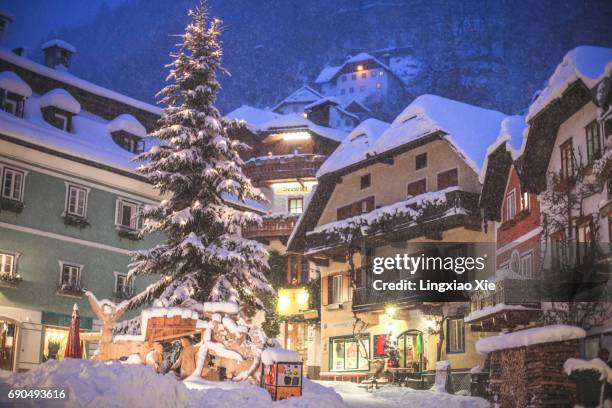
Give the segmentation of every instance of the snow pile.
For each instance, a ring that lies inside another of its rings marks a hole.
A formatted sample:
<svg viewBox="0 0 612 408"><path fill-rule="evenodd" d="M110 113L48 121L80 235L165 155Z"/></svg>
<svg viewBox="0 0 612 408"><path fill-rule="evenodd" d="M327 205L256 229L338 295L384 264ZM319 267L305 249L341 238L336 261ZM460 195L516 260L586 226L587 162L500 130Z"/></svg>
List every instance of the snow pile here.
<svg viewBox="0 0 612 408"><path fill-rule="evenodd" d="M44 50L51 47L58 47L66 50L72 53L76 53L76 48L71 44L65 41L58 39L52 39L42 44L41 49Z"/></svg>
<svg viewBox="0 0 612 408"><path fill-rule="evenodd" d="M373 118L364 121L352 130L339 146L321 166L317 173L317 178L323 175L343 168L353 163L366 159L366 156L383 132L388 128L390 124Z"/></svg>
<svg viewBox="0 0 612 408"><path fill-rule="evenodd" d="M81 111L81 106L77 100L65 90L61 88L57 88L50 91L43 95L40 99L40 105L42 108L52 106L58 108L76 115Z"/></svg>
<svg viewBox="0 0 612 408"><path fill-rule="evenodd" d="M564 364L564 370L567 375L571 375L574 371L591 370L599 371L601 375L600 379L612 384L612 369L604 361L599 358L596 358L589 361L573 358L569 358Z"/></svg>
<svg viewBox="0 0 612 408"><path fill-rule="evenodd" d="M580 327L564 325L550 325L548 326L538 327L481 339L476 342L476 350L480 353L484 354L498 350L514 348L544 343L555 342L585 338L586 332Z"/></svg>
<svg viewBox="0 0 612 408"><path fill-rule="evenodd" d="M477 173L485 158L487 148L499 135L502 122L507 115L497 111L486 109L434 95L425 94L418 97L396 117L390 127L379 139L373 149L379 154L431 134L437 131L441 131L447 134L446 138L457 151L474 168Z"/></svg>
<svg viewBox="0 0 612 408"><path fill-rule="evenodd" d="M216 313L238 314L240 308L236 303L222 302L205 302L203 305L203 312Z"/></svg>
<svg viewBox="0 0 612 408"><path fill-rule="evenodd" d="M301 360L299 354L293 351L289 350L279 347L269 347L264 350L261 355L261 359L262 363L269 366L279 362L300 362Z"/></svg>
<svg viewBox="0 0 612 408"><path fill-rule="evenodd" d="M9 92L25 97L29 97L32 95L32 91L29 85L23 80L15 73L11 71L4 71L0 73L0 88Z"/></svg>
<svg viewBox="0 0 612 408"><path fill-rule="evenodd" d="M255 132L265 123L270 121L280 116L280 115L272 111L260 109L246 105L242 105L242 106L232 111L225 115L225 119L244 121L248 129Z"/></svg>
<svg viewBox="0 0 612 408"><path fill-rule="evenodd" d="M346 408L340 396L332 390L304 379L302 398L290 398L284 401L272 402L269 395L264 389L244 383L198 381L198 383L184 383L177 381L173 375L158 375L150 366L113 363L94 363L87 360L67 359L60 362L51 360L27 372L4 377L0 382L0 390L5 396L10 388L22 388L61 387L67 389L69 398L62 406L75 407L106 408L123 407L144 408L161 406L178 408L187 407L223 408L232 407L267 408L272 407L319 408L323 405L327 408Z"/></svg>
<svg viewBox="0 0 612 408"><path fill-rule="evenodd" d="M389 385L373 391L369 392L355 383L345 382L330 382L320 381L319 384L331 388L341 395L344 400L349 406L362 407L377 407L384 408L407 407L432 408L488 408L489 404L486 400L476 397L471 397L451 394L443 392L437 392L426 390L416 390L405 387L400 387Z"/></svg>
<svg viewBox="0 0 612 408"><path fill-rule="evenodd" d="M529 121L555 99L559 98L568 87L570 85L577 80L581 80L589 89L594 87L602 78L610 73L612 69L612 48L589 46L580 46L567 53L552 75L549 79L546 86L531 105L528 112L527 121Z"/></svg>
<svg viewBox="0 0 612 408"><path fill-rule="evenodd" d="M121 114L114 119L108 123L107 128L109 132L124 131L133 135L143 138L147 136L147 132L145 128L136 118L129 114Z"/></svg>

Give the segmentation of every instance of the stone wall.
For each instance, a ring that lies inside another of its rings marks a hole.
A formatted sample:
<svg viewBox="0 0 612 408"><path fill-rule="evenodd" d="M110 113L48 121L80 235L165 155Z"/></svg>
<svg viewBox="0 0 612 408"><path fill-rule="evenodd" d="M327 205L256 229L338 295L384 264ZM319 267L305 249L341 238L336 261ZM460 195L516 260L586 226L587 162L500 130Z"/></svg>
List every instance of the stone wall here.
<svg viewBox="0 0 612 408"><path fill-rule="evenodd" d="M560 342L536 344L531 346L494 351L490 355L490 383L489 398L492 403L496 401L501 404L501 408L511 408L528 406L533 408L548 407L574 407L576 391L575 385L563 371L563 364L569 358L578 357L578 339Z"/></svg>

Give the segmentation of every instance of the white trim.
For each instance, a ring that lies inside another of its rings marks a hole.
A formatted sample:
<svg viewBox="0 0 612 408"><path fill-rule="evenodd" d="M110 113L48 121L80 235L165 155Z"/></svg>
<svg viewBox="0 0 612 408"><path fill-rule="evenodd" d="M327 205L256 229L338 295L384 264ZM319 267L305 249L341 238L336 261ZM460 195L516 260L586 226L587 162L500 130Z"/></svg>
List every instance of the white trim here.
<svg viewBox="0 0 612 408"><path fill-rule="evenodd" d="M123 272L114 271L113 273L114 277L114 281L113 292L117 293L117 287L118 277L123 275L126 279L127 284L129 285L129 289L133 292L134 288L134 276L130 279L128 279L129 273Z"/></svg>
<svg viewBox="0 0 612 408"><path fill-rule="evenodd" d="M511 242L496 250L496 255L498 255L509 250L541 233L543 228L538 227L519 237Z"/></svg>
<svg viewBox="0 0 612 408"><path fill-rule="evenodd" d="M513 189L507 192L506 192L504 201L505 205L505 221L515 220L517 214L516 197L516 190L514 187ZM508 204L509 202L510 196L512 196L513 207L514 211L513 212L512 217L510 217L510 208Z"/></svg>
<svg viewBox="0 0 612 408"><path fill-rule="evenodd" d="M23 168L28 168L29 170L52 176L63 180L72 182L93 188L113 193L117 195L128 197L132 199L150 204L159 204L160 199L155 199L148 197L135 195L131 193L101 184L96 183L71 176L70 175L55 171L51 169L36 166L7 157L0 154L1 160L4 162ZM124 176L113 174L118 177L126 177ZM140 180L140 183L147 184L146 182Z"/></svg>
<svg viewBox="0 0 612 408"><path fill-rule="evenodd" d="M19 226L3 222L0 222L0 227L31 234L48 238L56 239L62 241L69 242L85 246L128 255L133 251L116 247L108 245L90 241L75 238L59 234L49 232L27 227Z"/></svg>
<svg viewBox="0 0 612 408"><path fill-rule="evenodd" d="M10 275L14 277L14 276L18 275L18 261L21 254L22 253L14 251L1 249L0 247L0 254L8 255L13 257L12 272L11 270ZM0 273L3 273L2 269L0 267Z"/></svg>
<svg viewBox="0 0 612 408"><path fill-rule="evenodd" d="M534 266L534 262L535 258L533 249L527 251L522 253L519 255L520 263L520 275L524 277L531 278L533 278L535 274ZM530 276L525 275L524 271L523 270L523 259L529 257L530 261Z"/></svg>
<svg viewBox="0 0 612 408"><path fill-rule="evenodd" d="M62 123L61 127L58 127L62 130L67 132L69 131L68 126L69 120L68 116L60 113L54 113L54 120L58 120L62 121Z"/></svg>
<svg viewBox="0 0 612 408"><path fill-rule="evenodd" d="M91 189L88 187L69 182L64 181L65 187L65 199L64 210L62 214L63 216L68 215L72 215L78 217L87 218L88 196ZM71 187L80 190L85 190L84 205L84 211L83 215L72 213L68 211L69 205L69 192Z"/></svg>
<svg viewBox="0 0 612 408"><path fill-rule="evenodd" d="M9 98L5 97L3 101L3 106L0 108L4 111L13 115L17 116L18 104L18 102ZM5 105L8 104L12 106L12 110L10 111L6 110L4 105Z"/></svg>
<svg viewBox="0 0 612 408"><path fill-rule="evenodd" d="M58 260L59 266L60 264L59 284L60 288L62 286L62 282L63 272L64 266L66 265L70 267L74 267L78 268L78 277L77 282L80 286L84 286L82 284L82 274L84 267L84 265L75 262L63 260Z"/></svg>
<svg viewBox="0 0 612 408"><path fill-rule="evenodd" d="M115 220L114 221L116 228L125 229L132 231L138 231L140 230L139 226L141 217L140 216L141 209L142 207L142 203L132 200L121 197L117 197L116 202ZM134 228L124 225L119 222L120 213L120 209L122 208L124 202L130 205L134 205L136 207L135 212L136 210L136 227Z"/></svg>
<svg viewBox="0 0 612 408"><path fill-rule="evenodd" d="M1 162L0 163L0 197L15 200L11 197L5 197L4 192L4 172L7 168L12 171L22 173L21 189L20 194L20 199L15 201L24 202L25 186L26 177L29 172L23 169L18 166L13 166L7 165Z"/></svg>

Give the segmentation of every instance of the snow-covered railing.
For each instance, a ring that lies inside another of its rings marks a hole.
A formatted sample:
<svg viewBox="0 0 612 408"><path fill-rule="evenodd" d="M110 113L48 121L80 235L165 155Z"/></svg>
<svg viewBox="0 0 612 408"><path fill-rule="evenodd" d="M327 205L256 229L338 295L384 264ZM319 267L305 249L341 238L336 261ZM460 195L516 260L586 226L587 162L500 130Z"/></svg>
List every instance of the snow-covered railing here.
<svg viewBox="0 0 612 408"><path fill-rule="evenodd" d="M421 194L404 201L385 206L364 214L326 224L316 227L313 231L306 234L306 252L313 252L335 247L362 238L372 238L401 230L407 233L406 239L421 236L427 236L436 237L441 231L451 228L465 226L467 222L479 219L478 200L479 194L461 190L457 187L451 187L443 190ZM476 227L477 223L473 222L470 226Z"/></svg>
<svg viewBox="0 0 612 408"><path fill-rule="evenodd" d="M299 215L297 214L272 214L268 215L262 216L262 224L259 226L255 225L246 227L242 230L242 236L247 239L266 238L288 236L290 235L297 222Z"/></svg>
<svg viewBox="0 0 612 408"><path fill-rule="evenodd" d="M255 181L259 181L286 178L294 178L315 177L318 170L325 160L326 156L314 154L291 154L287 155L279 155L265 156L253 158L247 161L243 168L245 175Z"/></svg>

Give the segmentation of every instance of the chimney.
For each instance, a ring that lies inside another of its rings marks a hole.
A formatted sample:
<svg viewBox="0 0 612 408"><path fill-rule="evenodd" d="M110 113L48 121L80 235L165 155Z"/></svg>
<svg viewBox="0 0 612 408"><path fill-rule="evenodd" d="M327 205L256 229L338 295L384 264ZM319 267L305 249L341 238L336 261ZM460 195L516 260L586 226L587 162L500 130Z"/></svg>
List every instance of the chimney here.
<svg viewBox="0 0 612 408"><path fill-rule="evenodd" d="M10 13L5 10L0 10L0 45L4 45L5 40L7 35L8 27L14 20L14 16Z"/></svg>
<svg viewBox="0 0 612 408"><path fill-rule="evenodd" d="M67 42L58 39L54 39L44 43L41 47L44 53L44 62L46 66L57 69L68 69L70 66L72 54L76 53L76 48Z"/></svg>

